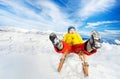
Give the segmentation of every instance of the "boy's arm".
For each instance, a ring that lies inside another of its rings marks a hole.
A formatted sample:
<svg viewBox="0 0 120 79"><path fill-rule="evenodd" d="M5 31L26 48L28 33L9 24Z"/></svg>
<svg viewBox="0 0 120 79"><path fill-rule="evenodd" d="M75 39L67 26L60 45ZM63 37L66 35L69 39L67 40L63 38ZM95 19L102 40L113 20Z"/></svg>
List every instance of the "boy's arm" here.
<svg viewBox="0 0 120 79"><path fill-rule="evenodd" d="M67 38L67 34L65 34L62 40L62 41L66 41Z"/></svg>
<svg viewBox="0 0 120 79"><path fill-rule="evenodd" d="M80 34L77 33L77 36L80 42L83 43L84 42Z"/></svg>

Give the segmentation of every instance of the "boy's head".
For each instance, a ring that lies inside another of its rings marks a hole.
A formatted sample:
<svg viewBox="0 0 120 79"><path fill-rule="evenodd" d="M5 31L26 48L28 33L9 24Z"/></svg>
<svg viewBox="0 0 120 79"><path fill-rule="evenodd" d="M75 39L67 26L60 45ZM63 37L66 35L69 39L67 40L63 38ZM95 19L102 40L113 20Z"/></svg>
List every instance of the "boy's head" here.
<svg viewBox="0 0 120 79"><path fill-rule="evenodd" d="M69 27L68 28L68 33L72 33L70 34L76 33L76 31L75 27L71 26Z"/></svg>

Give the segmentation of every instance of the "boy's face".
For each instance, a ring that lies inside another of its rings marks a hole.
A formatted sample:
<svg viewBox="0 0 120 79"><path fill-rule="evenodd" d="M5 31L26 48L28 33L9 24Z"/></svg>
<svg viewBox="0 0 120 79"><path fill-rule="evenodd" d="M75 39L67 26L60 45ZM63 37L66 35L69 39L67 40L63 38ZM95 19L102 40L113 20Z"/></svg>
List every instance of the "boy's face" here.
<svg viewBox="0 0 120 79"><path fill-rule="evenodd" d="M70 29L69 33L72 34L76 33L76 30L74 29Z"/></svg>

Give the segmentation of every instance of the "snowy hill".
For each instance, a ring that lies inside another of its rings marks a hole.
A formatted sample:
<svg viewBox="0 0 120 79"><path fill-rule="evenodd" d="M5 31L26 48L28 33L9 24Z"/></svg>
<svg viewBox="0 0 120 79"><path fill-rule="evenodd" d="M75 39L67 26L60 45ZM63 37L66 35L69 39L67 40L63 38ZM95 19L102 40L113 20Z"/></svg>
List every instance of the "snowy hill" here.
<svg viewBox="0 0 120 79"><path fill-rule="evenodd" d="M60 74L56 71L59 61L61 54L57 54L54 50L52 45L48 38L48 36L50 32L43 32L36 30L27 30L15 28L14 29L6 28L1 28L0 31L0 75L0 79L84 79L83 76L81 69L81 63L78 56L74 54L70 54L66 60L62 70ZM120 63L119 58L120 60L120 52L119 54L120 49L120 45L118 45L106 43L103 42L102 44L102 48L98 50L98 52L97 53L93 55L88 57L88 61L90 66L89 69L89 78L86 79L119 79L120 77L120 66L119 68ZM62 38L63 33L57 33L58 37L61 38Z"/></svg>

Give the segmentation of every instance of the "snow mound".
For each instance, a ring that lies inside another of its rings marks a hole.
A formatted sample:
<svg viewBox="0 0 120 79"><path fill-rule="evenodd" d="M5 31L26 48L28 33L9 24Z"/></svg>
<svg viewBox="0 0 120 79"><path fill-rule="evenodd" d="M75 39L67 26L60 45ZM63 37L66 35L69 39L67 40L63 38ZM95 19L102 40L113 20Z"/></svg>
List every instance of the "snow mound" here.
<svg viewBox="0 0 120 79"><path fill-rule="evenodd" d="M120 58L120 52L119 54L120 49L120 45L111 44L102 42L102 48L98 50L99 51L95 54L91 56L88 56L89 68L89 76L88 78L84 78L83 75L81 66L81 62L77 54L69 54L66 60L60 73L57 72L57 70L58 64L62 55L55 52L51 42L48 39L50 32L32 31L24 31L26 32L20 31L22 32L14 31L4 31L2 30L4 29L0 30L0 74L0 79L50 79L48 78L52 79L119 79L120 77L119 72L120 74L120 69L119 64L120 66L120 61L118 61ZM61 39L63 34L57 33L58 37Z"/></svg>

